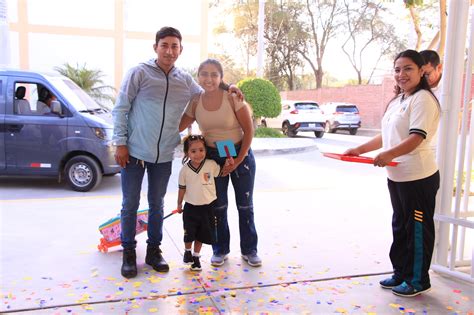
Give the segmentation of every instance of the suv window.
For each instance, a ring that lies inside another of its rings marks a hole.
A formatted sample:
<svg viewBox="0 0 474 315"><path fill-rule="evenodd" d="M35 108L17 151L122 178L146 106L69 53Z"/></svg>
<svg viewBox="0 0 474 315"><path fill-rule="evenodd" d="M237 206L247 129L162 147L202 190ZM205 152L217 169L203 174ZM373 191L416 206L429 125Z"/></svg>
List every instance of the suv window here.
<svg viewBox="0 0 474 315"><path fill-rule="evenodd" d="M354 113L358 113L359 112L356 106L352 105L348 105L350 106L337 106L336 108L336 112Z"/></svg>
<svg viewBox="0 0 474 315"><path fill-rule="evenodd" d="M308 110L319 109L319 106L315 103L295 103L295 109L302 110Z"/></svg>

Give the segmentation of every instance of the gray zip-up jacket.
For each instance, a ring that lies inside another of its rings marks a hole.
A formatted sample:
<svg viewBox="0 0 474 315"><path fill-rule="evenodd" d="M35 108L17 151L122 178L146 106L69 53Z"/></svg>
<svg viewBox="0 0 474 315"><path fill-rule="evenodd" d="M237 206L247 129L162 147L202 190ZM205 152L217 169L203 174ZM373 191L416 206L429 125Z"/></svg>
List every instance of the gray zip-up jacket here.
<svg viewBox="0 0 474 315"><path fill-rule="evenodd" d="M113 144L118 145L127 145L130 155L138 159L153 163L160 163L172 161L175 147L180 143L178 127L181 116L187 104L194 94L200 93L201 88L187 72L175 67L166 75L164 71L156 65L155 60L152 59L133 68L128 72L123 81L112 113L114 120L114 131Z"/></svg>

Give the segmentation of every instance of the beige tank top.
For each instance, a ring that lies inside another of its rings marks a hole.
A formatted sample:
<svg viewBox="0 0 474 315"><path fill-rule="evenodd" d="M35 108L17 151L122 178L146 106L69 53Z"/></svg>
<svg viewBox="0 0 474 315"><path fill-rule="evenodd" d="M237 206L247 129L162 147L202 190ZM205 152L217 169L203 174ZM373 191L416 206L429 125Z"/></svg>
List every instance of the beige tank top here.
<svg viewBox="0 0 474 315"><path fill-rule="evenodd" d="M195 112L195 118L198 123L202 133L206 140L206 144L211 147L216 147L215 142L222 140L231 140L235 144L240 143L243 137L243 131L237 119L233 108L229 101L228 95L224 94L221 106L216 111L209 111L205 109L202 103L202 94L200 97ZM246 105L242 102L238 101L237 97L232 96L235 106L235 112Z"/></svg>

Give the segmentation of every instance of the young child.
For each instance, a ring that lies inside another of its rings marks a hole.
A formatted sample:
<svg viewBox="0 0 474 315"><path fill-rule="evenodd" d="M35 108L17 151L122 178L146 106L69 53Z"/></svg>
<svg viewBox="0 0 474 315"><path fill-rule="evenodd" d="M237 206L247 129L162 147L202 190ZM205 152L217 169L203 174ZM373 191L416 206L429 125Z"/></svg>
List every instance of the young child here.
<svg viewBox="0 0 474 315"><path fill-rule="evenodd" d="M219 165L214 161L206 158L206 150L204 137L200 135L188 135L183 142L183 150L184 152L183 165L179 175L179 188L177 206L178 211L183 213L183 220L185 249L183 261L186 264L191 265L191 270L196 271L202 270L199 258L201 248L203 243L212 244L215 242L215 224L214 205L216 198L216 191L214 178L220 175L221 169ZM194 241L194 253L190 252ZM182 206L183 200L185 201L184 208Z"/></svg>

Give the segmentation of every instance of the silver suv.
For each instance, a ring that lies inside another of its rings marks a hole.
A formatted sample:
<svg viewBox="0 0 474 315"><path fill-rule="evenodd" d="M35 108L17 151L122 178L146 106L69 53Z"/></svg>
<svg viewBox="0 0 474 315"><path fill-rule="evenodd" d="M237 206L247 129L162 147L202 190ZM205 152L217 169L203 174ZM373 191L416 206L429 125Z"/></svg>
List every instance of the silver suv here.
<svg viewBox="0 0 474 315"><path fill-rule="evenodd" d="M302 101L282 100L282 110L279 116L272 118L266 118L262 119L262 125L268 127L281 129L283 133L289 137L294 137L300 131L312 131L318 139L324 136L325 118L317 103L313 101Z"/></svg>
<svg viewBox="0 0 474 315"><path fill-rule="evenodd" d="M348 130L351 135L355 135L357 131L361 126L361 120L360 116L359 111L356 105L352 104L344 103L338 103L334 102L332 103L328 103L321 105L321 109L324 111L326 119L325 132L332 133L338 130Z"/></svg>

